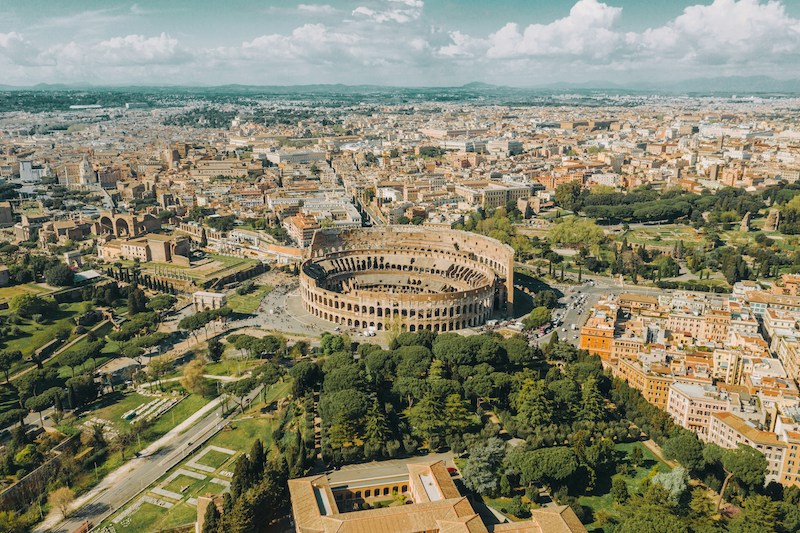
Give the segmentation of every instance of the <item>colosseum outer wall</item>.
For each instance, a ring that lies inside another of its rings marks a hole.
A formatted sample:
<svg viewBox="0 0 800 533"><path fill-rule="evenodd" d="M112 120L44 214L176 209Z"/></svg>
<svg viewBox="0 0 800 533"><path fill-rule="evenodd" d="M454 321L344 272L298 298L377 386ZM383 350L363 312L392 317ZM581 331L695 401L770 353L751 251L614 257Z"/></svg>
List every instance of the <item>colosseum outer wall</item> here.
<svg viewBox="0 0 800 533"><path fill-rule="evenodd" d="M301 272L301 295L305 309L320 318L345 327L387 329L397 322L410 331L425 329L442 332L481 325L495 313L510 315L513 305L513 284L514 252L510 247L488 237L472 233L413 226L384 226L373 228L320 230L315 235L310 247L310 258L304 262Z"/></svg>

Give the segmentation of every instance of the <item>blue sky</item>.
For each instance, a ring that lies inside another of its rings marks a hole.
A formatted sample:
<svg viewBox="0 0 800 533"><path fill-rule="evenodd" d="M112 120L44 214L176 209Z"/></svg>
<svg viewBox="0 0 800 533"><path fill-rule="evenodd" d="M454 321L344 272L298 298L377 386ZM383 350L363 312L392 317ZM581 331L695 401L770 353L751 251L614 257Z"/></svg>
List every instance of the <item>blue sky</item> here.
<svg viewBox="0 0 800 533"><path fill-rule="evenodd" d="M568 81L608 80L619 83L660 80L669 81L699 77L760 74L783 78L800 77L800 0L455 0L303 0L298 2L267 0L140 0L136 2L111 0L3 0L0 4L0 83L18 85L88 82L95 84L249 84L368 83L391 85L457 85L473 81L522 86Z"/></svg>

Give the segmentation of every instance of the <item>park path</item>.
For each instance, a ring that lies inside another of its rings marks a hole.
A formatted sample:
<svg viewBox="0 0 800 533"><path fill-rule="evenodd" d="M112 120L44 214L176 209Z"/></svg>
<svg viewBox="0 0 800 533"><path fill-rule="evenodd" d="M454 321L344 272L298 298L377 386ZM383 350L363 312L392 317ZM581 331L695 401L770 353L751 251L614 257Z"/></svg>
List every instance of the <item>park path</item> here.
<svg viewBox="0 0 800 533"><path fill-rule="evenodd" d="M666 464L672 469L673 469L681 465L677 462L666 458L660 446L651 439L647 439L649 440L642 441L642 444L650 451L660 460Z"/></svg>

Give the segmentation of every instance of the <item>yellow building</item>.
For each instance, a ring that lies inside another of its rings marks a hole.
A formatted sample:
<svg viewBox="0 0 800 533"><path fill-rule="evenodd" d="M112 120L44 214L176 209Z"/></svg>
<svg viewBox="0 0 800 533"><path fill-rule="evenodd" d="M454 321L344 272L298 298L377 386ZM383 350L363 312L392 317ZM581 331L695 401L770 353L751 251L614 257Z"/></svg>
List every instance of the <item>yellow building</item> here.
<svg viewBox="0 0 800 533"><path fill-rule="evenodd" d="M614 371L614 375L626 382L632 387L640 391L647 401L663 410L667 409L670 386L674 380L668 368L658 365L651 365L646 367L638 360L620 359Z"/></svg>

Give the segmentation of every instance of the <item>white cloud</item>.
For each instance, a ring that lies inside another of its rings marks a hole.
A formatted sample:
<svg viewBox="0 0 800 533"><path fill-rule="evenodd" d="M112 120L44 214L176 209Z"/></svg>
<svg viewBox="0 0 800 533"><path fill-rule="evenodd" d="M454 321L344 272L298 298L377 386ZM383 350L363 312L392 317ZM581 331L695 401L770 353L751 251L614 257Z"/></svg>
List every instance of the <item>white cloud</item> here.
<svg viewBox="0 0 800 533"><path fill-rule="evenodd" d="M757 0L715 0L712 4L688 6L679 17L664 26L648 29L638 34L629 34L625 40L640 53L645 53L658 57L673 57L682 61L706 64L729 63L744 63L750 61L761 61L768 62L790 58L795 62L800 52L800 20L794 19L787 14L783 4L772 0L762 3Z"/></svg>
<svg viewBox="0 0 800 533"><path fill-rule="evenodd" d="M800 57L800 20L793 18L786 12L784 4L776 0L716 0L710 5L698 4L685 8L682 14L661 26L637 32L622 32L617 26L624 9L595 0L577 0L567 16L546 24L531 24L523 28L511 21L485 38L468 35L458 31L449 31L449 42L437 48L434 54L441 58L467 58L493 60L525 60L540 65L547 64L610 69L635 73L641 69L660 69L662 73L683 72L693 75L714 75L703 68L725 65L746 65L761 69L787 62L797 64Z"/></svg>
<svg viewBox="0 0 800 533"><path fill-rule="evenodd" d="M380 7L375 8L364 6L358 6L352 11L352 15L366 18L377 23L392 22L403 24L419 19L422 14L424 6L424 0L389 0Z"/></svg>
<svg viewBox="0 0 800 533"><path fill-rule="evenodd" d="M191 54L179 46L178 40L164 33L155 37L147 37L140 35L130 35L122 37L115 37L89 46L73 42L67 44L63 46L51 47L42 55L52 57L59 66L82 65L93 65L122 67L131 66L168 65L185 63L191 60Z"/></svg>
<svg viewBox="0 0 800 533"><path fill-rule="evenodd" d="M338 10L332 6L327 4L302 4L302 3L297 6L297 10L303 13L313 14L318 15L330 15L334 14L338 12Z"/></svg>
<svg viewBox="0 0 800 533"><path fill-rule="evenodd" d="M306 24L295 29L289 35L277 34L264 35L243 43L239 49L228 50L232 55L252 59L260 59L267 61L276 59L285 60L290 60L304 59L312 62L334 57L351 52L356 44L361 41L361 37L353 34L331 31L325 26L321 24Z"/></svg>
<svg viewBox="0 0 800 533"><path fill-rule="evenodd" d="M0 33L0 55L4 56L10 60L13 64L33 66L39 63L38 55L39 51L34 45L21 34L14 32L8 33Z"/></svg>

